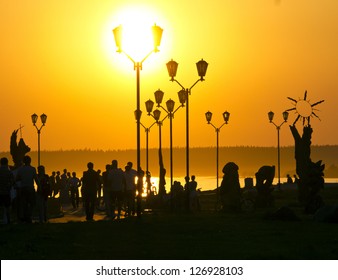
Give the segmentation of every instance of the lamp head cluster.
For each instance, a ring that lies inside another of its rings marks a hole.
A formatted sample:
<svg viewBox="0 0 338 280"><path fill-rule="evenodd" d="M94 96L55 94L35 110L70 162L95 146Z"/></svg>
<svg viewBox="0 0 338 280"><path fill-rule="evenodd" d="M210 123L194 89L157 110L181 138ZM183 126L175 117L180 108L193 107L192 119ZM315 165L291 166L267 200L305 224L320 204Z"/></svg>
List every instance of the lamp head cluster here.
<svg viewBox="0 0 338 280"><path fill-rule="evenodd" d="M208 124L212 124L211 123L213 113L209 111L205 113L205 116ZM224 123L227 124L229 120L230 116L230 113L227 111L226 111L221 115L223 115Z"/></svg>
<svg viewBox="0 0 338 280"><path fill-rule="evenodd" d="M150 99L146 101L145 104L148 116L149 114L150 116L153 112L153 116L157 123L159 121L161 113L161 111L157 109L153 111L154 102Z"/></svg>
<svg viewBox="0 0 338 280"><path fill-rule="evenodd" d="M284 122L287 122L289 116L289 112L285 111L282 113L282 114ZM271 124L273 122L274 114L275 113L271 111L269 112L268 113L268 118Z"/></svg>
<svg viewBox="0 0 338 280"><path fill-rule="evenodd" d="M42 123L43 127L46 124L47 116L46 114L42 114L41 116L40 114L40 119ZM34 126L36 125L38 119L38 115L34 113L35 114L31 115L31 119Z"/></svg>
<svg viewBox="0 0 338 280"><path fill-rule="evenodd" d="M208 66L208 63L202 59L196 63L197 71L201 81L204 81L204 77L205 77ZM169 76L171 79L171 81L174 81L176 76L178 67L178 63L172 59L166 64Z"/></svg>
<svg viewBox="0 0 338 280"><path fill-rule="evenodd" d="M157 52L159 51L158 47L160 46L162 37L163 29L155 24L152 28L153 46L153 52ZM114 38L115 40L115 44L117 48L117 52L121 53L122 51L123 53L123 29L122 25L120 25L113 29Z"/></svg>
<svg viewBox="0 0 338 280"><path fill-rule="evenodd" d="M150 99L145 102L145 104L148 115L152 115L150 114L153 113L153 116L156 120L155 111L158 116L158 120L159 118L161 110L154 110L153 112L153 108L156 101L157 107L161 107L163 108L161 104L162 104L164 93L162 90L158 89L158 90L154 92L155 100L155 102ZM184 107L186 100L187 91L182 89L178 93L179 102L181 103L181 107ZM174 113L175 105L175 101L171 99L170 99L166 101L166 109L168 113Z"/></svg>

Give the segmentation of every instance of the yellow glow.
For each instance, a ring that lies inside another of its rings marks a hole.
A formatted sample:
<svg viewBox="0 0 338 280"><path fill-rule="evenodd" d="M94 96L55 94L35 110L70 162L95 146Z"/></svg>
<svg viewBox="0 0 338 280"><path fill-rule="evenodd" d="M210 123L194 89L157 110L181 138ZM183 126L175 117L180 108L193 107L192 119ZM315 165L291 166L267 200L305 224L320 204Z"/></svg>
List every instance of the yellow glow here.
<svg viewBox="0 0 338 280"><path fill-rule="evenodd" d="M140 61L150 52L154 49L151 28L155 23L153 21L155 18L152 11L148 8L142 7L128 7L124 10L119 13L118 18L120 18L120 23L122 27L122 50L131 57L134 61Z"/></svg>
<svg viewBox="0 0 338 280"><path fill-rule="evenodd" d="M154 98L154 92L159 88L165 92L163 103L170 98L178 104L177 92L181 89L176 83L170 82L165 64L173 58L179 64L176 78L188 89L198 78L195 63L203 58L209 65L205 80L194 87L189 101L190 131L190 147L215 147L215 132L206 124L204 113L209 110L214 113L212 122L217 126L223 122L222 113L227 109L231 114L229 125L222 127L219 146L275 146L275 131L271 129L265 114L269 110L275 111L277 123L282 112L291 106L286 96L301 97L305 89L309 90L312 100L327 100L319 109L320 122L315 119L311 122L315 132L314 145L337 144L338 132L334 129L338 115L336 108L338 87L336 75L338 68L338 28L338 1L281 1L277 6L274 1L213 1L213 5L205 1L162 1L149 0L103 1L69 1L2 1L0 23L3 28L0 52L1 118L3 122L0 135L0 151L8 151L10 134L22 124L23 128L23 138L33 151L37 150L37 135L30 118L33 113L49 115L41 136L41 149L51 150L86 149L136 149L136 127L134 113L136 106L136 81L134 67L125 55L117 53L112 30L121 24L129 38L125 37L125 50L137 62L153 49L151 28L155 23L164 29L159 53L150 55L143 64L140 80L142 123L147 126L154 120L145 113L144 101ZM186 146L185 109L179 109L173 121L173 146L182 148ZM149 148L158 148L158 128L154 125L149 136ZM169 147L169 123L166 119L162 128L162 146ZM293 145L294 140L288 129L284 127L281 137L281 145ZM146 147L145 132L141 129L141 149ZM298 115L290 114L289 123L293 122ZM144 169L144 154L141 158Z"/></svg>

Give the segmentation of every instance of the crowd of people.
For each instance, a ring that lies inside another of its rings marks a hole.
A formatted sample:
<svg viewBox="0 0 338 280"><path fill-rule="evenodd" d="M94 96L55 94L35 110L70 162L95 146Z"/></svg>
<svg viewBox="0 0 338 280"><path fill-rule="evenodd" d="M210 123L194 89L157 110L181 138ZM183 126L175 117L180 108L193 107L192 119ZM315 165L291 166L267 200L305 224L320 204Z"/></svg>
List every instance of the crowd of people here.
<svg viewBox="0 0 338 280"><path fill-rule="evenodd" d="M38 166L37 170L31 164L31 157L26 155L23 159L23 165L15 170L11 170L6 157L0 159L0 206L3 210L4 216L2 221L6 224L11 223L11 212L15 212L17 222L22 223L32 223L33 211L37 210L39 218L39 223L44 223L48 221L47 206L49 199L57 199L60 203L60 208L70 206L76 211L80 206L84 208L87 221L92 221L94 216L95 209L103 204L108 218L115 219L120 219L123 207L125 216L135 215L135 203L138 173L133 167L132 162L128 162L124 170L118 167L118 160L112 160L112 163L106 165L106 169L101 175L101 170L94 170L94 165L91 161L87 165L87 170L83 172L82 177L78 177L76 172L69 172L64 168L62 175L60 171L54 171L49 175L46 174L44 165ZM82 199L82 205L80 203L80 196ZM150 181L148 173L147 180Z"/></svg>
<svg viewBox="0 0 338 280"><path fill-rule="evenodd" d="M178 211L182 210L192 212L199 211L201 208L200 204L199 195L200 189L196 188L198 186L195 175L192 175L190 179L189 175L185 177L185 182L184 186L178 181L174 181L173 186L171 192L171 196L170 198L172 210Z"/></svg>

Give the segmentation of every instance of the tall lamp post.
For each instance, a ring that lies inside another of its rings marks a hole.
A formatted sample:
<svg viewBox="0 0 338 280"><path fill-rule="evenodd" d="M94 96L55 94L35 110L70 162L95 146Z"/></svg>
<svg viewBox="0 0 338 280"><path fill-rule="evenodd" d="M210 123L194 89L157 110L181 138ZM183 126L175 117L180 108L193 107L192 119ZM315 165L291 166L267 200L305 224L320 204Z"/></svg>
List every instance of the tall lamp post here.
<svg viewBox="0 0 338 280"><path fill-rule="evenodd" d="M34 113L35 114L31 115L31 119L34 126L37 130L38 138L38 166L40 166L40 136L42 128L45 126L47 118L47 115L44 114L40 115L40 119L42 124L39 129L36 124L38 119L38 115Z"/></svg>
<svg viewBox="0 0 338 280"><path fill-rule="evenodd" d="M196 63L199 79L189 88L185 88L179 81L175 79L176 73L177 73L178 63L173 60L170 61L166 64L168 72L172 82L176 82L182 89L185 93L186 101L185 99L186 115L186 176L189 177L189 96L191 93L192 88L200 81L204 81L204 77L205 77L208 65L208 63L202 59Z"/></svg>
<svg viewBox="0 0 338 280"><path fill-rule="evenodd" d="M172 122L173 117L174 119L174 115L182 106L183 108L186 101L186 91L182 90L178 92L179 101L181 105L179 106L175 109L175 101L171 99L167 100L166 103L166 108L165 108L161 105L163 98L164 94L162 90L158 90L154 93L155 97L155 100L157 104L157 107L161 108L166 112L166 116L165 117L162 121L166 118L169 117L170 123L170 173L170 185L171 195L172 197L173 175L173 141ZM151 113L154 102L150 100L149 99L146 103L148 114ZM151 103L153 105L149 106ZM148 102L148 106L147 107L147 102Z"/></svg>
<svg viewBox="0 0 338 280"><path fill-rule="evenodd" d="M152 26L153 39L154 47L141 61L137 62L129 55L123 51L122 46L122 26L120 25L113 30L116 46L119 53L124 53L132 62L134 66L134 70L136 70L136 100L137 108L135 113L137 125L137 170L138 174L137 187L138 192L137 199L137 216L140 217L141 215L141 202L142 184L143 186L141 171L141 159L140 152L141 148L140 147L140 125L141 127L140 120L141 116L140 103L140 70L142 70L142 65L145 60L154 52L159 52L158 48L160 45L161 40L163 31L163 29L156 25Z"/></svg>
<svg viewBox="0 0 338 280"><path fill-rule="evenodd" d="M217 195L218 197L219 179L219 133L221 128L226 124L228 124L230 113L226 111L223 114L224 123L221 126L217 127L212 123L211 122L212 116L212 112L209 111L205 113L206 121L207 119L207 124L209 124L213 127L215 128L216 134L216 181L217 191Z"/></svg>
<svg viewBox="0 0 338 280"><path fill-rule="evenodd" d="M274 114L275 113L271 111L269 112L268 113L268 118L270 122L271 123L276 127L277 133L277 144L278 162L278 188L280 191L280 184L281 186L280 179L280 130L283 124L287 122L289 114L286 110L282 113L284 121L279 125L273 122Z"/></svg>

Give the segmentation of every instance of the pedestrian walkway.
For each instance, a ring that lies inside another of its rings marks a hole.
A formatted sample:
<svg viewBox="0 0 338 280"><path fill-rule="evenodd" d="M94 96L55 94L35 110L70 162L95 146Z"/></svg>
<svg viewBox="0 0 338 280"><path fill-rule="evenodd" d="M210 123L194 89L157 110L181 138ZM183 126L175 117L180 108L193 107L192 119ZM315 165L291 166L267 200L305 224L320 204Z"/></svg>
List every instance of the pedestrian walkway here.
<svg viewBox="0 0 338 280"><path fill-rule="evenodd" d="M52 217L49 220L50 223L59 223L78 222L86 222L85 208L81 207L75 209L70 205L68 206L63 206L62 213L61 212L60 216ZM108 217L107 216L105 212L106 211L96 209L94 215L94 221L111 220L113 219ZM121 219L123 219L125 215L121 215ZM116 217L115 220L117 219Z"/></svg>

